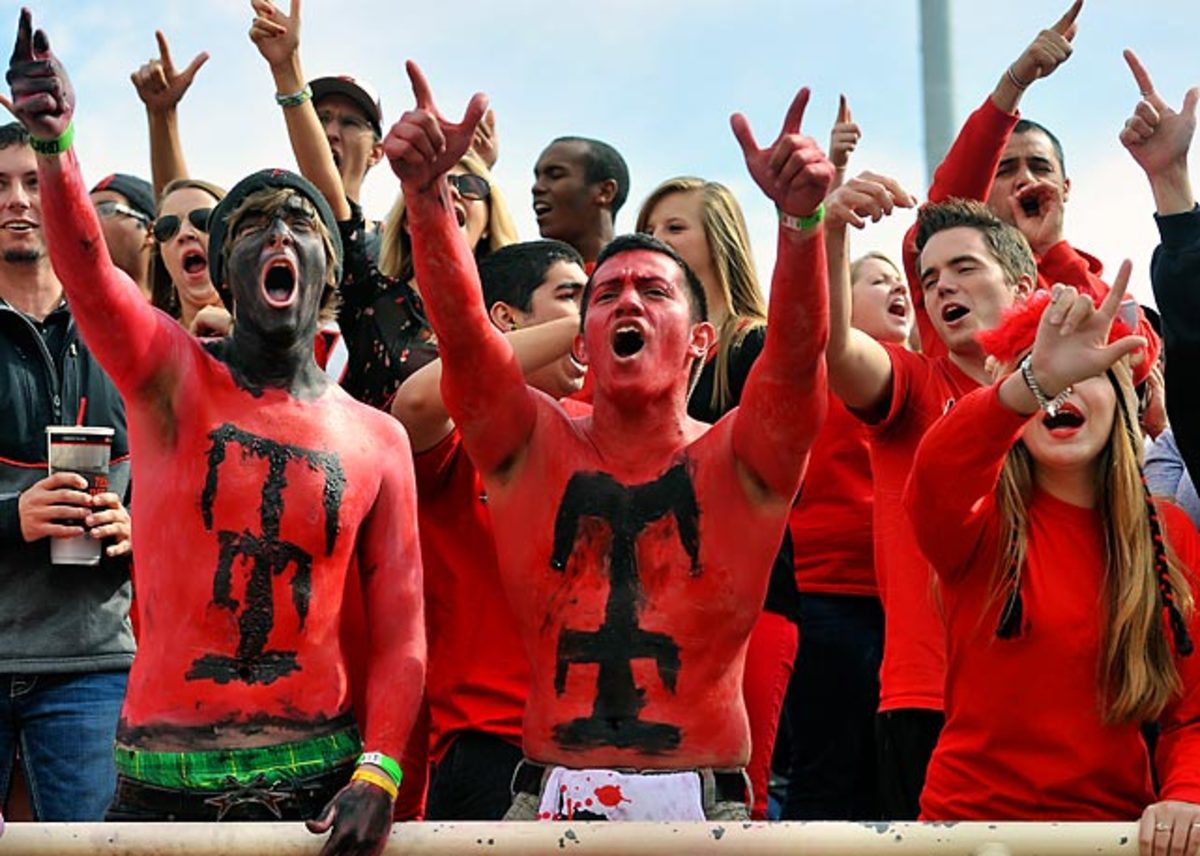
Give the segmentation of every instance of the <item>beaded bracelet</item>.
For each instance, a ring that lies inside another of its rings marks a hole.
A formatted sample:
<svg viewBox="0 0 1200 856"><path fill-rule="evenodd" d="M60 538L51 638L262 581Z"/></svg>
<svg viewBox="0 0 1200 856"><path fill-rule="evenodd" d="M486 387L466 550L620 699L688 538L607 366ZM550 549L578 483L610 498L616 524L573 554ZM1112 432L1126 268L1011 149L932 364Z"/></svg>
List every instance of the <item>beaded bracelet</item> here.
<svg viewBox="0 0 1200 856"><path fill-rule="evenodd" d="M307 84L304 88L297 92L288 94L276 94L275 97L276 102L280 107L287 108L300 106L312 98L312 89Z"/></svg>
<svg viewBox="0 0 1200 856"><path fill-rule="evenodd" d="M74 138L74 126L72 121L59 137L51 140L45 140L34 137L30 137L30 146L36 153L44 155L56 155L65 152L72 146Z"/></svg>

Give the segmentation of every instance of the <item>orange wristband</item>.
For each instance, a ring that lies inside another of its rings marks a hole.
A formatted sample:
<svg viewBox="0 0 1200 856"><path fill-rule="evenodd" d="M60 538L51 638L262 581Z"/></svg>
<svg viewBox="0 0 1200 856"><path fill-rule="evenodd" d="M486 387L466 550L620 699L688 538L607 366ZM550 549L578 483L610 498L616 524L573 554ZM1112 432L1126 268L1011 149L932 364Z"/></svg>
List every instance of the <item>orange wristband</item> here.
<svg viewBox="0 0 1200 856"><path fill-rule="evenodd" d="M393 801L398 797L398 788L391 779L369 770L363 769L357 769L351 777L351 781L363 781L376 786L385 791Z"/></svg>

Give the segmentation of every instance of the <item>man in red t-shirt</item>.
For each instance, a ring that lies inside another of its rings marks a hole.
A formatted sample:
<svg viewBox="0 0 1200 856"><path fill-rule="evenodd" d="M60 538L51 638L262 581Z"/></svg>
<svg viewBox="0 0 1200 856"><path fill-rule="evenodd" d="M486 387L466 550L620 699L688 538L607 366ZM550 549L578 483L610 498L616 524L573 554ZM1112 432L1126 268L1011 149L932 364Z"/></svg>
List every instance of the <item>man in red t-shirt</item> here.
<svg viewBox="0 0 1200 856"><path fill-rule="evenodd" d="M1099 302L1109 291L1103 279L1100 260L1072 246L1064 237L1064 210L1071 188L1061 143L1049 129L1033 121L1021 119L1018 107L1029 85L1048 76L1071 57L1082 0L1075 0L1065 14L1051 27L1042 31L1005 71L984 103L969 116L933 177L927 199L934 203L957 197L983 201L1003 221L1018 228L1030 244L1037 264L1036 288L1047 288L1057 283L1070 284ZM903 259L916 310L922 351L932 356L946 353L924 303L917 266L916 225L905 235ZM1157 336L1143 317L1139 317L1137 333L1157 342Z"/></svg>
<svg viewBox="0 0 1200 856"><path fill-rule="evenodd" d="M888 819L915 819L925 770L943 720L944 630L932 593L930 571L899 504L916 448L927 427L962 395L989 379L975 334L998 323L1003 310L1031 289L1037 272L1027 243L1017 230L999 220L980 203L961 201L926 205L919 214L916 234L920 280L933 326L948 355L933 357L882 344L850 326L850 291L845 234L847 225L862 225L865 217L880 218L897 205L912 205L913 199L889 178L866 173L838 189L827 201L827 233L830 256L831 328L828 356L831 388L870 428L874 494L875 571L885 614L884 658L881 672L880 715L877 721L881 810Z"/></svg>
<svg viewBox="0 0 1200 856"><path fill-rule="evenodd" d="M431 714L430 757L433 764L426 815L429 820L501 820L511 803L511 775L522 757L521 728L529 682L529 664L501 583L485 486L464 450L461 435L447 413L440 389L442 362L436 361L416 372L399 389L391 411L406 426L413 446L419 499L419 524L424 565L428 649L426 699ZM484 299L492 324L507 333L529 385L561 401L581 387L584 368L569 355L578 324L578 303L586 279L578 252L560 241L531 241L498 249L478 264Z"/></svg>

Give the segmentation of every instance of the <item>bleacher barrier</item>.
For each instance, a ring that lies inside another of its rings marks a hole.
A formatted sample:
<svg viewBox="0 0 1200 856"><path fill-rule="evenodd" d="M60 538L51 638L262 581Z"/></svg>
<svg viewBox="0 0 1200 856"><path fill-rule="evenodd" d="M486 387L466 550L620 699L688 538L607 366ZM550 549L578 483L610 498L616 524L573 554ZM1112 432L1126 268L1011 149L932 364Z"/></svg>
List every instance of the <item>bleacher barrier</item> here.
<svg viewBox="0 0 1200 856"><path fill-rule="evenodd" d="M430 823L395 824L385 853L408 856L443 856L475 853L490 856L568 856L572 854L618 854L622 856L665 856L669 854L705 854L837 856L870 856L874 854L929 854L943 856L1096 856L1138 853L1136 823L978 823L884 823L820 822L745 823L466 822ZM234 856L270 854L281 856L317 856L324 841L297 823L210 823L9 823L0 837L0 856Z"/></svg>

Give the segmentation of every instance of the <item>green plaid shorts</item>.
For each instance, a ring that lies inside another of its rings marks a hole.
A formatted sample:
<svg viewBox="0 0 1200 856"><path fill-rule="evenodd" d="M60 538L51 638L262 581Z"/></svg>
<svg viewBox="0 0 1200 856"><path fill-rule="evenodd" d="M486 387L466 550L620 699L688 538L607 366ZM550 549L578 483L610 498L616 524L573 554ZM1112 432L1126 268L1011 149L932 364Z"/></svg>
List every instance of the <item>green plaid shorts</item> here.
<svg viewBox="0 0 1200 856"><path fill-rule="evenodd" d="M228 789L232 783L265 782L269 784L292 781L323 773L339 766L352 763L363 750L357 727L351 725L330 734L308 740L259 747L189 752L164 752L144 751L118 746L114 749L117 772L122 776L135 781L175 790L216 791Z"/></svg>

